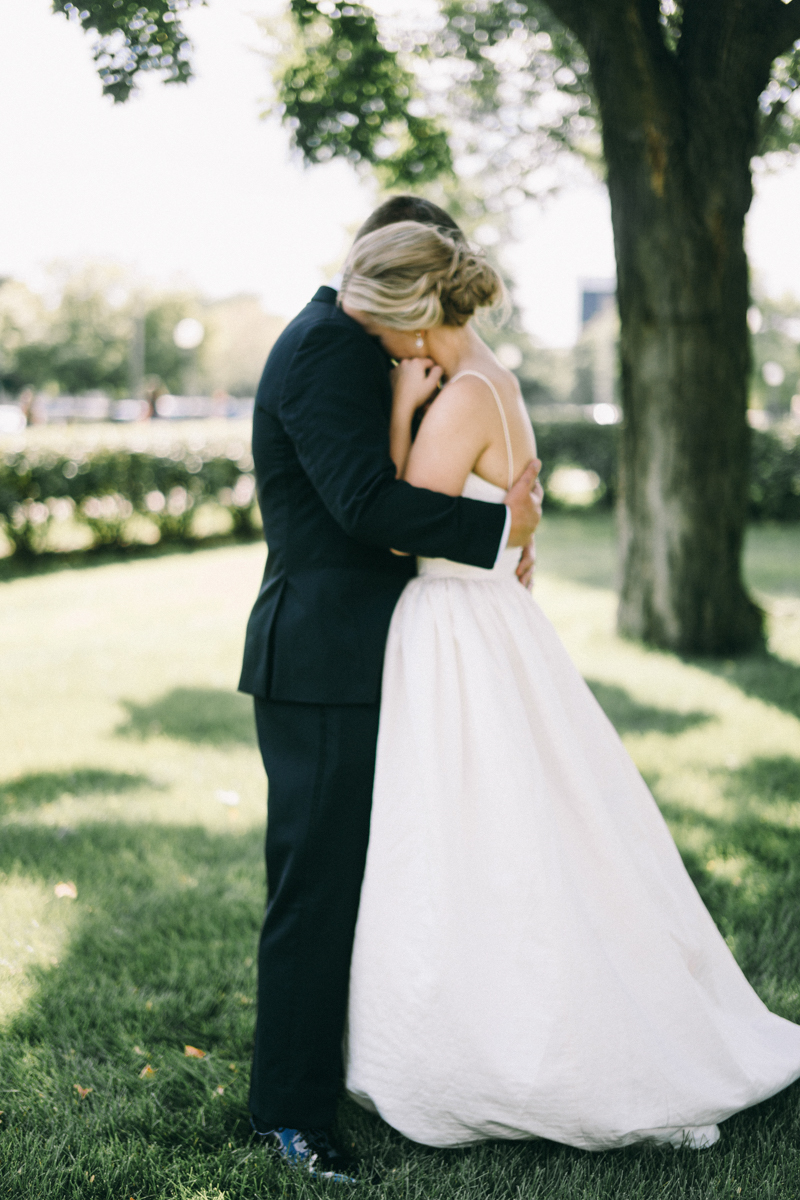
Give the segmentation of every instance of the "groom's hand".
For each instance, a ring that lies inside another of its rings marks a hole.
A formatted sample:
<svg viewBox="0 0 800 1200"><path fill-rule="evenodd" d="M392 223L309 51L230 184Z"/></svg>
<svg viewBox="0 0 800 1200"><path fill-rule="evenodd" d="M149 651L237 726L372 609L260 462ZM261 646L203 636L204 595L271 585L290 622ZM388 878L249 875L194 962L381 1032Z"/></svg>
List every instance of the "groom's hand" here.
<svg viewBox="0 0 800 1200"><path fill-rule="evenodd" d="M541 518L543 491L537 477L542 465L540 460L532 459L507 494L503 500L511 512L511 525L508 542L508 547L520 547L527 546L534 534Z"/></svg>

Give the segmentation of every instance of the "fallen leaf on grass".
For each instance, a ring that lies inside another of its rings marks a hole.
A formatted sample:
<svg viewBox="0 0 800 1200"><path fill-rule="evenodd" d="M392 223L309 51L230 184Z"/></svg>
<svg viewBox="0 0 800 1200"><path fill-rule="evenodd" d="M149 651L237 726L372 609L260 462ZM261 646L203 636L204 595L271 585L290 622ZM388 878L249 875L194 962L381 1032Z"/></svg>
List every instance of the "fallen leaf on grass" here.
<svg viewBox="0 0 800 1200"><path fill-rule="evenodd" d="M76 899L78 894L75 882L60 882L55 885L54 891L56 898L65 898Z"/></svg>
<svg viewBox="0 0 800 1200"><path fill-rule="evenodd" d="M185 1057L188 1057L202 1059L206 1057L206 1052L191 1045L185 1045L184 1052Z"/></svg>
<svg viewBox="0 0 800 1200"><path fill-rule="evenodd" d="M140 1046L136 1045L133 1048L133 1052L138 1055L144 1055L144 1051L142 1050Z"/></svg>
<svg viewBox="0 0 800 1200"><path fill-rule="evenodd" d="M81 1086L80 1084L76 1083L74 1086L74 1088L78 1093L81 1099L85 1099L88 1094L94 1090L90 1087L86 1088Z"/></svg>
<svg viewBox="0 0 800 1200"><path fill-rule="evenodd" d="M150 1064L146 1064L139 1073L139 1078L149 1078L155 1075L156 1071Z"/></svg>

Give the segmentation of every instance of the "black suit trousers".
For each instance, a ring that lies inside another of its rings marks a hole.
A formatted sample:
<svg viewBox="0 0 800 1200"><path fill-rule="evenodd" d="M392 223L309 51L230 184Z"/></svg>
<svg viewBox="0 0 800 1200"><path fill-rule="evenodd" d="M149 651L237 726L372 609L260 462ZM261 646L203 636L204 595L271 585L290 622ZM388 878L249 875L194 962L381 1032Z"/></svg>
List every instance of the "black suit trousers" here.
<svg viewBox="0 0 800 1200"><path fill-rule="evenodd" d="M249 1106L262 1125L305 1128L331 1124L342 1087L342 1040L346 1013L351 953L367 847L379 716L379 705L322 705L254 699L259 743L269 781L268 822L266 844L268 903L258 954L258 1010Z"/></svg>

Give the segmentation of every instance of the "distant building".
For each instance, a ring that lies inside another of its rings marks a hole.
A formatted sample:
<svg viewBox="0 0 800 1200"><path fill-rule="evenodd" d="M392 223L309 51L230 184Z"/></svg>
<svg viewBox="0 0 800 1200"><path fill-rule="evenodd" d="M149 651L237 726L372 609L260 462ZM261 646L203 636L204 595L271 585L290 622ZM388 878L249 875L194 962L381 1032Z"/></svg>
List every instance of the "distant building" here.
<svg viewBox="0 0 800 1200"><path fill-rule="evenodd" d="M593 406L594 419L599 423L615 423L619 418L617 402L617 354L618 320L616 304L616 285L613 279L580 279L581 311L581 331L574 351L575 379L572 401L587 406Z"/></svg>
<svg viewBox="0 0 800 1200"><path fill-rule="evenodd" d="M616 282L612 277L602 279L585 279L579 281L581 300L581 323L582 329L597 313L608 311L616 302Z"/></svg>

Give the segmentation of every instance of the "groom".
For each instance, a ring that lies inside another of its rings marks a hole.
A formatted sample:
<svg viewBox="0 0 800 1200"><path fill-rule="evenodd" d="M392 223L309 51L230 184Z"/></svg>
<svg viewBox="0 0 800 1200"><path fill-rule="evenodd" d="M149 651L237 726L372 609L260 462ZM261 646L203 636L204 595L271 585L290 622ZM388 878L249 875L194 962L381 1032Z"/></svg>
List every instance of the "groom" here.
<svg viewBox="0 0 800 1200"><path fill-rule="evenodd" d="M321 1177L351 1181L356 1172L329 1137L342 1082L342 1039L346 1013L350 959L368 838L384 648L393 608L415 568L414 556L443 557L490 569L506 545L527 547L538 523L541 507L535 459L507 495L505 506L430 492L397 480L389 453L390 363L379 343L336 305L336 291L323 286L280 336L270 354L257 392L253 429L253 457L269 555L262 585L248 624L240 689L253 695L259 743L269 782L266 852L269 901L259 946L257 1023L249 1102L255 1132L274 1143L287 1160ZM462 233L443 209L413 196L395 196L379 207L359 230L358 237L400 220L416 220ZM533 563L527 550L517 574L524 581ZM411 557L392 555L391 546Z"/></svg>

